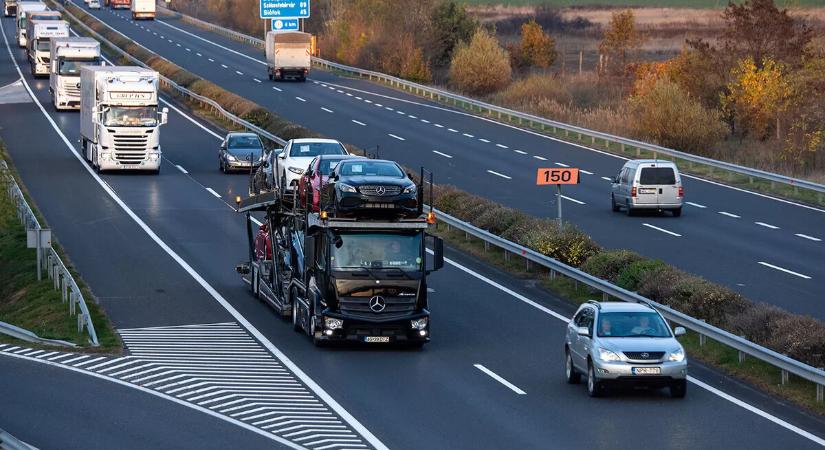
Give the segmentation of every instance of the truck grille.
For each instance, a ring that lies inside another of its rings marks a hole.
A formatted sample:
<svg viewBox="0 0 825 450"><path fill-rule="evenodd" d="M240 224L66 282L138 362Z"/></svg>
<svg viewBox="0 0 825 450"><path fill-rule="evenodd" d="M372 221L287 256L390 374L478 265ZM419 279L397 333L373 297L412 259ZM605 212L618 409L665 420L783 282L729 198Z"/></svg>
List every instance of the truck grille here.
<svg viewBox="0 0 825 450"><path fill-rule="evenodd" d="M80 97L80 88L76 87L74 84L70 84L65 87L66 94L71 97Z"/></svg>
<svg viewBox="0 0 825 450"><path fill-rule="evenodd" d="M362 194L370 196L392 196L399 195L402 189L398 186L372 185L365 185L358 188Z"/></svg>
<svg viewBox="0 0 825 450"><path fill-rule="evenodd" d="M350 315L357 318L363 318L367 319L378 318L385 319L397 316L402 317L414 312L416 307L416 297L387 297L381 296L385 303L385 308L379 312L374 312L370 307L370 301L372 297L365 297L340 297L339 304L341 313Z"/></svg>
<svg viewBox="0 0 825 450"><path fill-rule="evenodd" d="M660 360L664 356L664 352L623 352L627 358L635 360Z"/></svg>
<svg viewBox="0 0 825 450"><path fill-rule="evenodd" d="M141 162L145 159L146 148L148 140L148 136L144 135L119 135L115 134L114 140L115 159L124 164L137 164Z"/></svg>

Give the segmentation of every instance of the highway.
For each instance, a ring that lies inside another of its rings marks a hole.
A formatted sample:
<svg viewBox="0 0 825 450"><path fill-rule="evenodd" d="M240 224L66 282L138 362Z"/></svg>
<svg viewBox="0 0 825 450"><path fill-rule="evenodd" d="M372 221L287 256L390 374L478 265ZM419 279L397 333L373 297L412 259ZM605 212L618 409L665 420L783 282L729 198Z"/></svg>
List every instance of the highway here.
<svg viewBox="0 0 825 450"><path fill-rule="evenodd" d="M262 105L295 122L322 133L365 148L379 147L381 156L394 159L410 167L425 166L435 171L438 183L448 183L535 215L555 217L553 190L534 186L535 168L566 165L584 170L582 184L565 189L564 216L609 248L628 248L733 288L751 299L777 305L825 320L825 284L817 281L825 279L825 211L775 199L685 176L686 204L682 218L652 215L630 218L609 210L609 178L616 175L624 160L459 112L389 88L316 70L307 84L267 81L263 51L178 21L162 17L154 22L130 22L125 12L102 10L91 13L141 44L206 79Z"/></svg>
<svg viewBox="0 0 825 450"><path fill-rule="evenodd" d="M207 351L221 356L221 363L246 367L264 363L287 372L287 376L355 436L352 447L427 448L622 448L638 442L638 427L646 430L643 444L654 448L719 447L776 448L813 448L825 444L825 423L694 364L691 369L695 377L685 400L670 400L664 392L627 392L597 401L588 398L583 386L566 386L562 377L562 337L572 306L529 284L453 252L447 266L430 278L433 342L422 351L350 348L318 349L251 295L232 268L247 253L243 220L228 204L236 193L245 193L247 177L219 174L216 158L220 132L172 106L168 125L161 131L164 163L161 175L123 174L96 175L76 156L79 125L77 112L54 113L45 82L23 74L37 101L23 104L0 105L0 134L38 207L125 339L129 360L93 362L57 355L49 379L62 381L83 373L173 398L185 409L209 408L215 415L203 414L204 437L217 436L225 429L208 425L215 419L235 421L240 447L253 447L265 424L254 425L268 391L217 401L245 387L242 381L205 382L203 369L191 370ZM32 419L49 407L49 397L31 395L8 431L41 448L50 448ZM178 349L171 342L194 336L215 325L239 342L211 341ZM0 79L14 82L13 64L28 68L21 49L0 50ZM8 361L7 349L0 349L0 365L19 376L33 366ZM183 373L158 375L157 366L187 364ZM137 339L159 339L156 353L146 353ZM123 411L136 417L143 404L122 402ZM242 345L251 349L228 354L220 345ZM89 413L78 419L82 425L95 423L101 416ZM173 448L205 448L195 440ZM81 412L98 407L94 402L74 406ZM2 19L4 37L10 39L9 20ZM37 359L24 350L19 359ZM297 442L283 432L275 437Z"/></svg>

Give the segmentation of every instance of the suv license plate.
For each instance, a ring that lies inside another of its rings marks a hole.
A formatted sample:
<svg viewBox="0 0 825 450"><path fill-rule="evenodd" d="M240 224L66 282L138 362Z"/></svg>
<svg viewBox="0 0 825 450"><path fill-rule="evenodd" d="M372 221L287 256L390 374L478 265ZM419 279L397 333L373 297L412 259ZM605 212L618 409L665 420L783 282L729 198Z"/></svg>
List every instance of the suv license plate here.
<svg viewBox="0 0 825 450"><path fill-rule="evenodd" d="M634 375L658 375L661 373L661 369L658 367L632 367L632 371Z"/></svg>
<svg viewBox="0 0 825 450"><path fill-rule="evenodd" d="M386 343L390 341L390 337L388 336L368 336L364 338L365 343L366 342L373 343L377 342L380 343Z"/></svg>

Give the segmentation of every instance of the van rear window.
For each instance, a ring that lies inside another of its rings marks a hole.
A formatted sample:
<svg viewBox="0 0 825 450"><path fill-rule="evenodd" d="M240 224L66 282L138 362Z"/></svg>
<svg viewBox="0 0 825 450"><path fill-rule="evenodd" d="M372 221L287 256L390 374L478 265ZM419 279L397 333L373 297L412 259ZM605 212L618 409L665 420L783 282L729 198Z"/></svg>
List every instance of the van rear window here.
<svg viewBox="0 0 825 450"><path fill-rule="evenodd" d="M642 168L640 178L640 184L645 185L671 185L676 184L676 180L674 170L669 167L660 167L658 168L651 167L647 168Z"/></svg>

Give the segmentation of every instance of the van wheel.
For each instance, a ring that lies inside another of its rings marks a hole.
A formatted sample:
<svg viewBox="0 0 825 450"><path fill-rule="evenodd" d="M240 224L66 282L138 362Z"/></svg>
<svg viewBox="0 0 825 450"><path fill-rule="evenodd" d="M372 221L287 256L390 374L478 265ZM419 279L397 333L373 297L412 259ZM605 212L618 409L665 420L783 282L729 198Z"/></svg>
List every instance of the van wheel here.
<svg viewBox="0 0 825 450"><path fill-rule="evenodd" d="M682 207L674 209L671 212L674 217L680 217L682 212Z"/></svg>
<svg viewBox="0 0 825 450"><path fill-rule="evenodd" d="M573 364L569 349L565 349L565 372L566 380L568 384L577 384L580 382L581 378L580 374L576 370Z"/></svg>
<svg viewBox="0 0 825 450"><path fill-rule="evenodd" d="M625 205L627 217L628 216L633 216L635 215L635 211L632 208L629 202L629 200Z"/></svg>
<svg viewBox="0 0 825 450"><path fill-rule="evenodd" d="M612 210L613 212L617 212L620 211L620 207L615 201L615 199L613 195L611 195L611 200Z"/></svg>

